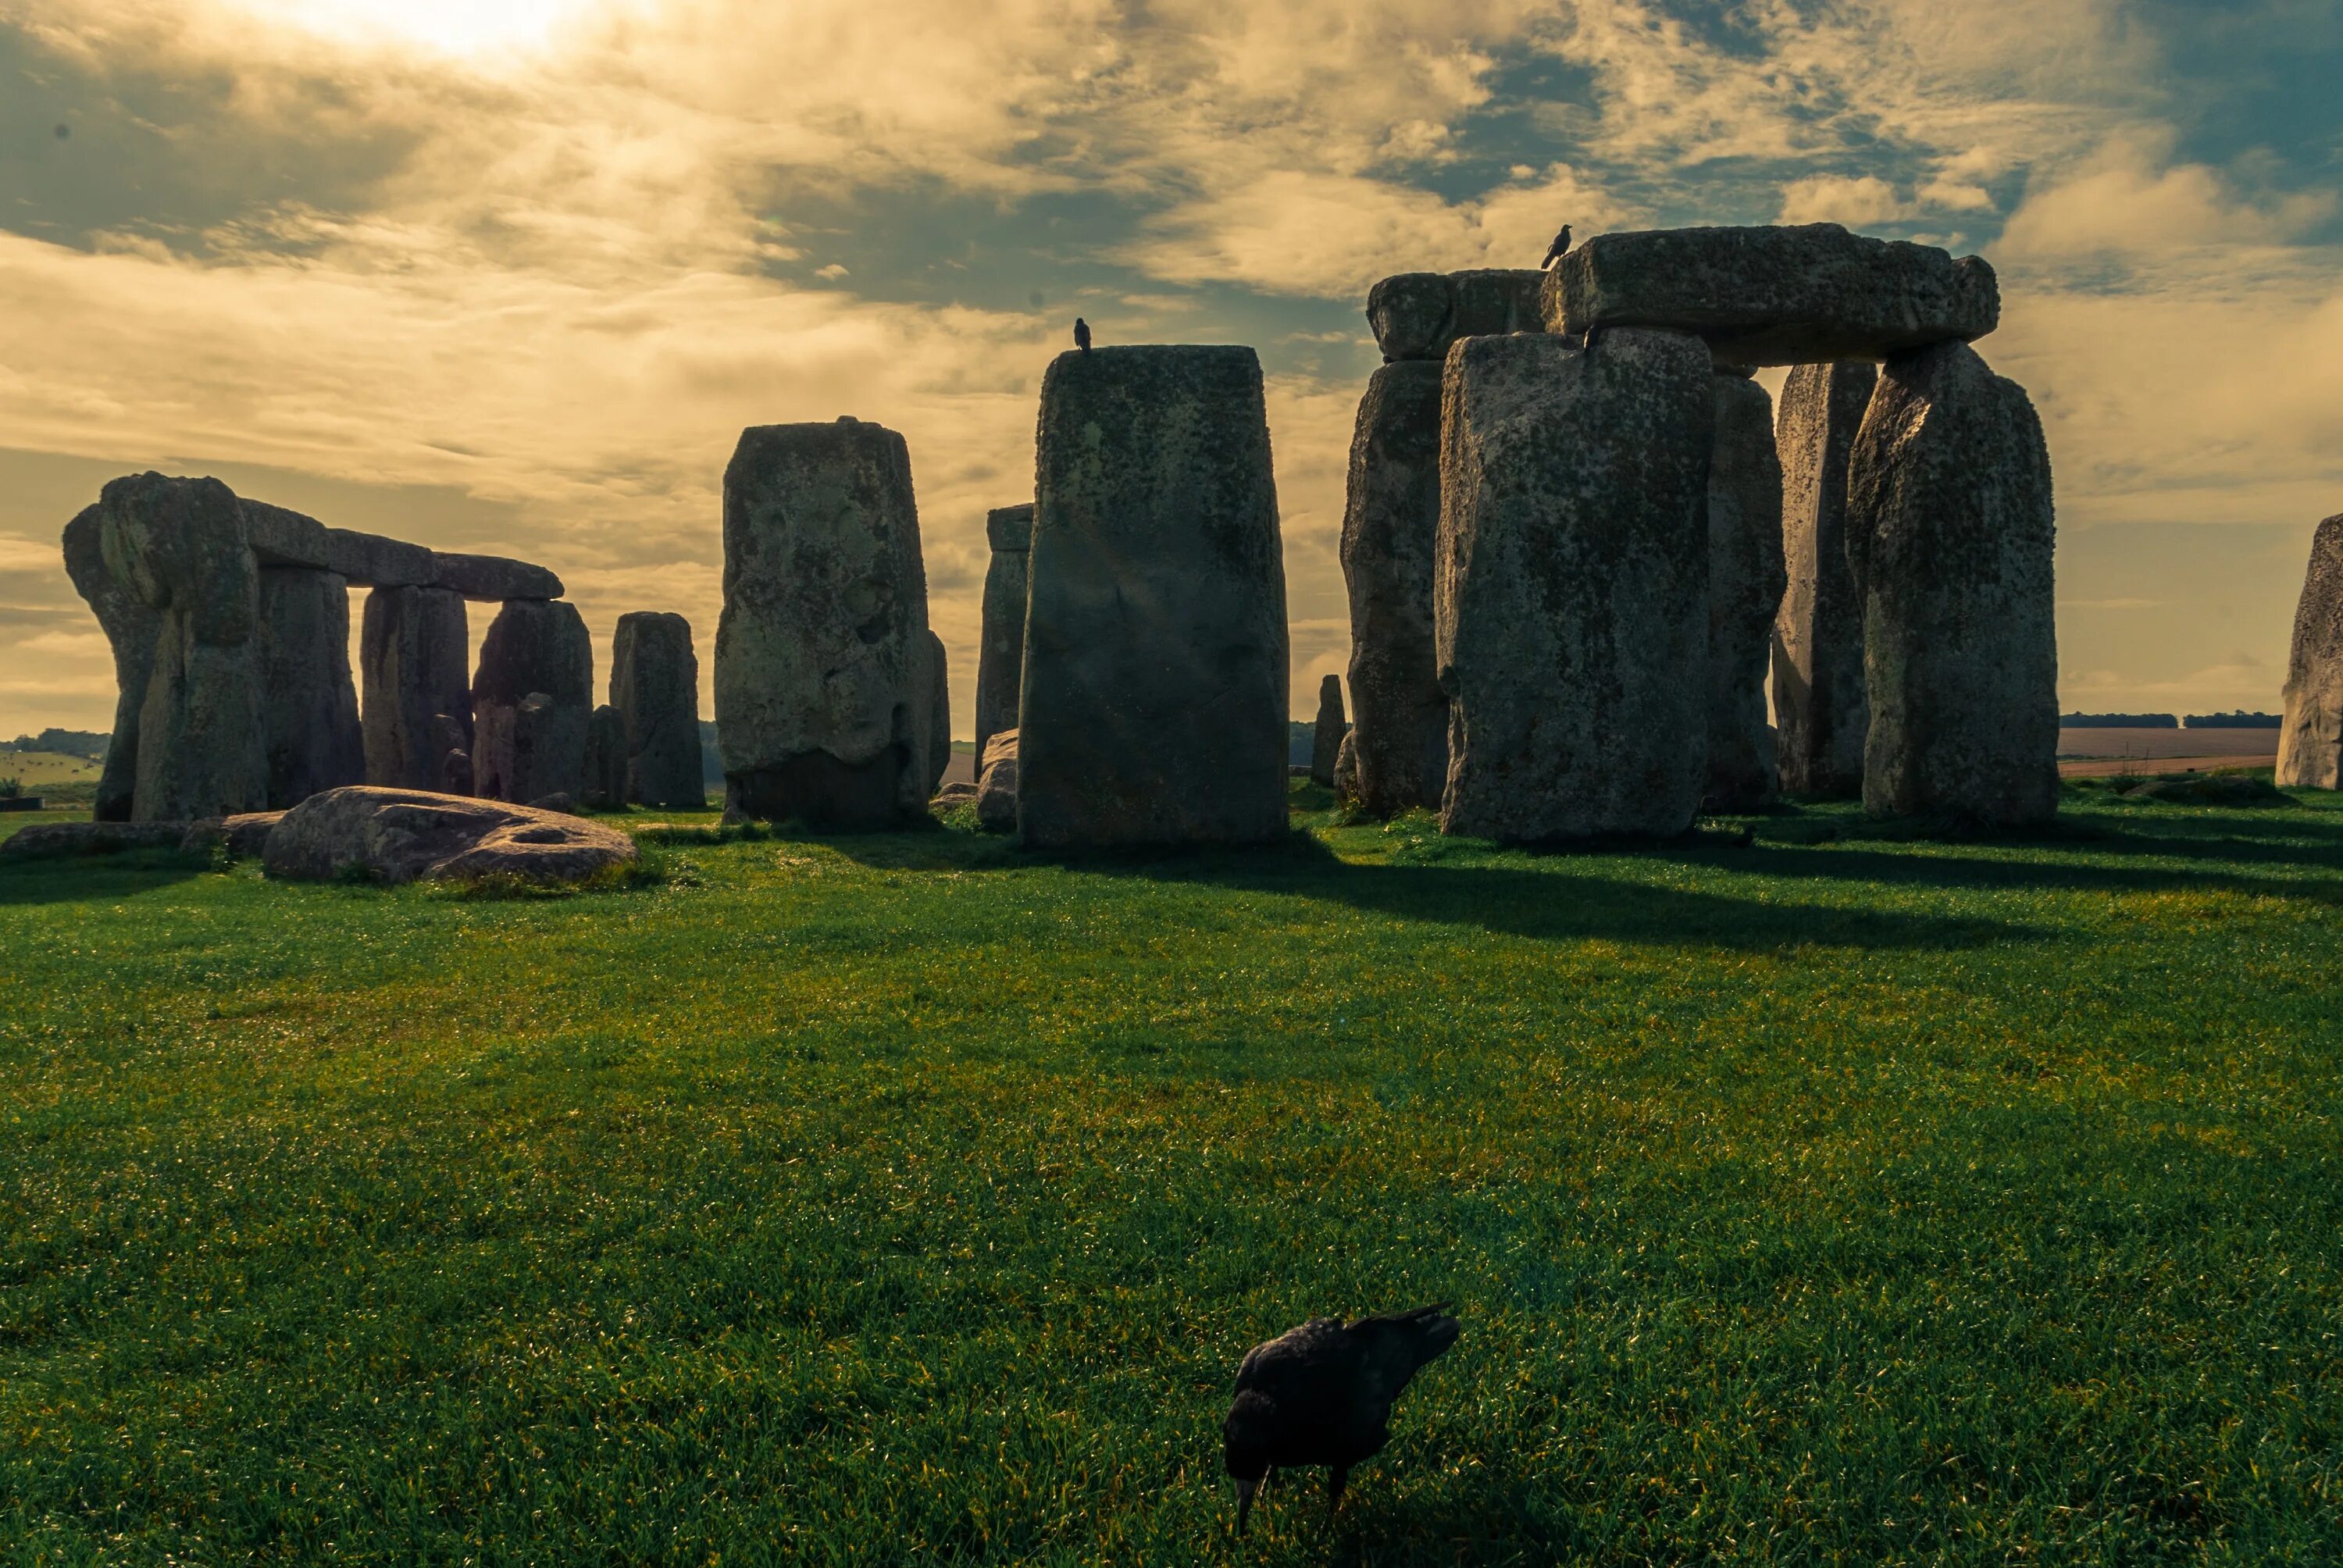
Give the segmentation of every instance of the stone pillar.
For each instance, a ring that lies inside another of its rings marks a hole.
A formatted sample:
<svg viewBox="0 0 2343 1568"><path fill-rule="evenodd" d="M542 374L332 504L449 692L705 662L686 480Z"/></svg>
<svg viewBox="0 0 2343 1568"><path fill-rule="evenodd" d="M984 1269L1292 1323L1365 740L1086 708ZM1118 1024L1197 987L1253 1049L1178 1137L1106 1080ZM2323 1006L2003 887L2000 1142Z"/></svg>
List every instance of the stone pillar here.
<svg viewBox="0 0 2343 1568"><path fill-rule="evenodd" d="M1780 786L1792 793L1830 798L1859 796L1869 709L1864 688L1861 598L1847 562L1845 509L1848 458L1877 377L1871 363L1849 361L1798 366L1789 375L1778 412L1776 436L1784 498L1783 545L1787 581L1775 624L1772 665Z"/></svg>
<svg viewBox="0 0 2343 1568"><path fill-rule="evenodd" d="M983 590L981 638L976 684L975 747L980 760L990 736L1017 727L1022 661L1033 508L1031 502L990 511L987 525L991 555Z"/></svg>
<svg viewBox="0 0 2343 1568"><path fill-rule="evenodd" d="M1948 818L2000 827L2041 823L2055 815L2058 798L2053 482L2040 423L2023 387L1996 375L1966 344L1944 343L1888 358L1850 457L1847 524L1851 564L1864 597L1865 661L1870 713L1864 787L1865 809L1875 815Z"/></svg>
<svg viewBox="0 0 2343 1568"><path fill-rule="evenodd" d="M1443 806L1443 831L1532 843L1601 835L1679 836L1696 821L1707 749L1708 469L1715 429L1710 353L1691 335L1621 327L1604 333L1597 349L1579 353L1556 335L1469 338L1452 350L1445 371L1435 612L1439 670L1452 704L1449 771Z"/></svg>
<svg viewBox="0 0 2343 1568"><path fill-rule="evenodd" d="M1250 347L1146 346L1061 354L1045 373L1039 419L1036 497L1019 740L1018 831L1022 843L1045 848L1272 841L1286 832L1288 648L1282 552L1261 368Z"/></svg>
<svg viewBox="0 0 2343 1568"><path fill-rule="evenodd" d="M139 716L145 701L162 618L113 572L105 560L101 507L93 504L67 524L63 536L64 564L77 592L88 602L110 644L117 681L117 699L109 746L96 794L93 818L99 821L127 821L132 819L136 779Z"/></svg>
<svg viewBox="0 0 2343 1568"><path fill-rule="evenodd" d="M261 809L268 793L259 655L260 584L237 498L216 479L178 479L150 473L109 481L99 500L102 548L106 566L157 618L154 656L138 715L132 821L186 820Z"/></svg>
<svg viewBox="0 0 2343 1568"><path fill-rule="evenodd" d="M337 574L307 568L269 567L260 572L262 674L267 763L267 805L270 809L288 809L317 792L365 781L365 754L357 699L348 658L348 599L346 579Z"/></svg>
<svg viewBox="0 0 2343 1568"><path fill-rule="evenodd" d="M1351 453L1341 555L1348 591L1353 642L1349 673L1359 800L1364 808L1383 817L1416 806L1439 807L1447 772L1448 700L1439 683L1434 646L1433 572L1440 509L1441 362L1401 359L1376 370L1362 400Z"/></svg>
<svg viewBox="0 0 2343 1568"><path fill-rule="evenodd" d="M470 694L476 729L471 758L476 792L482 797L524 804L557 794L578 800L585 795L587 729L592 709L592 655L589 637L577 608L565 601L518 599L505 602L484 638Z"/></svg>
<svg viewBox="0 0 2343 1568"><path fill-rule="evenodd" d="M923 687L929 729L923 742L928 795L931 799L941 783L950 759L950 718L948 662L948 651L940 638L930 629L925 634L928 646L928 674Z"/></svg>
<svg viewBox="0 0 2343 1568"><path fill-rule="evenodd" d="M2334 789L2343 786L2343 514L2324 519L2316 531L2293 631L2276 779L2279 787Z"/></svg>
<svg viewBox="0 0 2343 1568"><path fill-rule="evenodd" d="M459 726L466 751L472 749L472 706L469 691L469 643L466 601L453 591L434 588L377 588L366 599L361 632L362 729L367 783L435 791L443 789L447 748L437 721L443 716Z"/></svg>
<svg viewBox="0 0 2343 1568"><path fill-rule="evenodd" d="M880 829L924 817L930 716L919 699L929 676L926 588L908 448L900 436L880 426L846 418L834 423L759 427L745 430L724 477L724 606L715 649L715 704L729 816L799 820L819 829Z"/></svg>
<svg viewBox="0 0 2343 1568"><path fill-rule="evenodd" d="M1341 678L1330 673L1322 678L1313 735L1311 776L1314 781L1330 787L1333 785L1337 755L1350 728L1345 719Z"/></svg>
<svg viewBox="0 0 2343 1568"><path fill-rule="evenodd" d="M620 616L615 631L609 699L624 721L622 799L665 809L701 809L707 800L699 736L699 674L690 626L685 618L674 613L635 612Z"/></svg>
<svg viewBox="0 0 2343 1568"><path fill-rule="evenodd" d="M1767 720L1766 679L1772 636L1785 582L1782 534L1783 479L1775 439L1772 401L1764 387L1740 375L1720 374L1713 377L1715 427L1708 483L1709 602L1709 724L1704 808L1717 812L1755 810L1775 799L1778 789L1775 739Z"/></svg>
<svg viewBox="0 0 2343 1568"><path fill-rule="evenodd" d="M594 709L588 721L584 788L580 799L583 805L604 811L622 809L628 801L628 745L625 720L617 706L606 704Z"/></svg>

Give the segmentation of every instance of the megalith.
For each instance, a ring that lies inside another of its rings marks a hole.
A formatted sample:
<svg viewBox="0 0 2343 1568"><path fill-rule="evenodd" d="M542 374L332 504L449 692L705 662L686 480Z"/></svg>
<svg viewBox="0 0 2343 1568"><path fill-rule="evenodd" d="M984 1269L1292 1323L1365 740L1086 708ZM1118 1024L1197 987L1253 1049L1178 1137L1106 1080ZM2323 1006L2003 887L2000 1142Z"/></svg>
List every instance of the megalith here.
<svg viewBox="0 0 2343 1568"><path fill-rule="evenodd" d="M609 699L624 724L621 762L624 777L618 799L656 807L699 809L707 800L699 732L699 671L689 623L682 615L668 612L631 612L619 617L614 636Z"/></svg>
<svg viewBox="0 0 2343 1568"><path fill-rule="evenodd" d="M66 524L63 538L64 562L71 582L91 608L110 644L117 683L117 698L110 741L95 797L93 819L101 822L126 822L132 819L136 779L138 728L162 618L108 567L105 559L101 506L92 505Z"/></svg>
<svg viewBox="0 0 2343 1568"><path fill-rule="evenodd" d="M1288 649L1282 549L1262 374L1254 351L1243 347L1142 346L1061 354L1044 375L1038 429L1037 483L1019 739L1018 832L1023 844L1055 849L1114 845L1266 842L1286 831Z"/></svg>
<svg viewBox="0 0 2343 1568"><path fill-rule="evenodd" d="M744 432L724 476L724 604L715 649L715 705L729 816L801 820L817 829L879 829L915 819L927 811L931 714L920 699L930 679L925 577L908 448L901 436L879 425L844 418L835 423L752 427Z"/></svg>
<svg viewBox="0 0 2343 1568"><path fill-rule="evenodd" d="M1440 511L1441 363L1402 359L1375 371L1361 404L1351 452L1340 552L1351 611L1352 652L1348 668L1360 804L1378 816L1440 802L1447 771L1448 702L1439 682L1434 645L1433 574Z"/></svg>
<svg viewBox="0 0 2343 1568"><path fill-rule="evenodd" d="M617 706L606 703L594 709L588 720L582 804L596 809L611 810L623 808L628 800L628 739L625 720Z"/></svg>
<svg viewBox="0 0 2343 1568"><path fill-rule="evenodd" d="M475 729L471 759L477 795L522 805L557 793L581 799L585 793L588 727L593 706L591 642L579 611L568 601L519 599L505 602L485 634L470 693Z"/></svg>
<svg viewBox="0 0 2343 1568"><path fill-rule="evenodd" d="M2343 789L2343 514L2324 519L2316 531L2293 630L2276 779L2281 788Z"/></svg>
<svg viewBox="0 0 2343 1568"><path fill-rule="evenodd" d="M976 807L980 826L990 831L1010 831L1015 829L1018 790L1018 730L1013 728L999 731L990 738L980 757L977 786Z"/></svg>
<svg viewBox="0 0 2343 1568"><path fill-rule="evenodd" d="M1702 798L1708 736L1709 467L1715 420L1710 353L1696 337L1619 327L1583 353L1554 335L1470 338L1452 351L1445 368L1435 609L1437 658L1451 706L1449 769L1442 810L1442 830L1523 843L1607 835L1677 836L1694 826Z"/></svg>
<svg viewBox="0 0 2343 1568"><path fill-rule="evenodd" d="M100 498L102 550L109 571L157 616L155 648L138 718L133 821L190 820L260 810L268 794L259 646L260 582L236 497L216 478L183 479L150 473L109 481Z"/></svg>
<svg viewBox="0 0 2343 1568"><path fill-rule="evenodd" d="M1341 678L1331 673L1322 678L1314 726L1311 776L1313 781L1331 787L1333 782L1337 755L1349 729L1345 717Z"/></svg>
<svg viewBox="0 0 2343 1568"><path fill-rule="evenodd" d="M930 629L925 634L928 649L928 673L923 688L928 722L926 743L928 794L931 799L940 785L950 762L950 717L949 682L949 653L940 638Z"/></svg>
<svg viewBox="0 0 2343 1568"><path fill-rule="evenodd" d="M365 754L357 697L349 662L348 597L346 579L337 573L299 567L263 567L260 570L260 655L267 775L266 805L271 809L288 809L319 791L365 781Z"/></svg>
<svg viewBox="0 0 2343 1568"><path fill-rule="evenodd" d="M1776 418L1775 437L1784 493L1783 551L1787 580L1775 624L1772 652L1773 692L1781 785L1791 793L1830 798L1860 797L1869 710L1863 673L1863 608L1846 552L1847 463L1878 375L1869 362L1843 361L1797 366L1787 377Z"/></svg>
<svg viewBox="0 0 2343 1568"><path fill-rule="evenodd" d="M1704 805L1709 811L1746 812L1774 800L1778 791L1775 738L1768 723L1766 683L1772 632L1785 585L1782 532L1783 477L1775 445L1772 400L1765 388L1752 380L1724 373L1713 377L1715 431L1708 481L1708 746Z"/></svg>
<svg viewBox="0 0 2343 1568"><path fill-rule="evenodd" d="M466 601L457 591L434 587L377 588L367 597L362 615L360 647L363 740L367 784L435 791L442 789L447 752L437 721L442 715L459 724L464 750L471 750L470 647Z"/></svg>
<svg viewBox="0 0 2343 1568"><path fill-rule="evenodd" d="M1850 456L1847 523L1851 566L1863 595L1865 663L1869 709L1863 801L1872 814L1951 819L1996 827L2041 823L2055 815L2058 798L2052 475L2040 422L2024 388L1996 375L1966 344L1945 343L1887 359Z"/></svg>
<svg viewBox="0 0 2343 1568"><path fill-rule="evenodd" d="M991 554L982 594L980 644L976 684L975 750L980 759L991 735L1017 728L1021 671L1033 508L1030 502L990 511L986 526Z"/></svg>
<svg viewBox="0 0 2343 1568"><path fill-rule="evenodd" d="M1535 269L1474 269L1452 273L1412 273L1385 277L1370 289L1366 308L1370 327L1387 362L1415 360L1442 361L1453 343L1466 337L1541 331L1544 275Z"/></svg>

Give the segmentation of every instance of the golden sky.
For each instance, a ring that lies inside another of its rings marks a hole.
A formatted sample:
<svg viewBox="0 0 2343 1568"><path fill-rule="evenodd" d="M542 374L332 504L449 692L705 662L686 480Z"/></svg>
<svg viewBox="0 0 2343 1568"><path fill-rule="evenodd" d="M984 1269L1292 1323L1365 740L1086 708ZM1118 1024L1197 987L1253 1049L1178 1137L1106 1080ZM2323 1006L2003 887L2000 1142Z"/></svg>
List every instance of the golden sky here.
<svg viewBox="0 0 2343 1568"><path fill-rule="evenodd" d="M113 688L104 640L61 574L57 530L116 472L200 472L333 523L540 560L563 574L598 641L627 609L676 608L692 618L706 668L719 602L720 473L741 426L854 414L906 434L920 494L934 623L952 650L958 733L968 734L985 509L1030 496L1038 377L1079 311L1106 341L1243 341L1267 366L1294 632L1296 714L1348 652L1336 543L1351 417L1376 358L1358 307L1373 279L1399 269L1534 264L1554 229L1822 219L1985 253L2002 273L2006 327L1978 347L2042 407L2059 487L2062 694L2070 708L2275 708L2310 528L2343 505L2342 5L2295 0L0 0L0 731L107 723Z"/></svg>

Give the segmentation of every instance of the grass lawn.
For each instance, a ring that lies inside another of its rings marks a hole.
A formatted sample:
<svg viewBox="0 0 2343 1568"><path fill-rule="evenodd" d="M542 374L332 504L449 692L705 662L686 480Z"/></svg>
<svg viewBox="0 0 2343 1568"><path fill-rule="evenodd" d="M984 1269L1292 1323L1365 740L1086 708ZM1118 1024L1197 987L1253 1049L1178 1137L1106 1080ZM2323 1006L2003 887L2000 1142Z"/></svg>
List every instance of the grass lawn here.
<svg viewBox="0 0 2343 1568"><path fill-rule="evenodd" d="M1293 840L1271 853L1051 864L970 831L667 845L655 886L560 898L496 900L348 885L288 885L153 855L0 868L0 1562L572 1563L1759 1561L2334 1562L2343 1555L2343 812L2330 798L2255 810L2132 801L2077 786L2056 836L1956 845L1869 833L1846 809L1789 811L1659 852L1539 857L1438 839L1425 819L1343 828L1305 788ZM1280 1482L1237 1543L1217 1431L1242 1352L1303 1317L1453 1301L1465 1337L1420 1378L1330 1533L1312 1478Z"/></svg>
<svg viewBox="0 0 2343 1568"><path fill-rule="evenodd" d="M27 793L40 793L43 787L71 783L94 784L101 777L102 766L86 759L45 751L21 751L0 746L0 779L17 779Z"/></svg>

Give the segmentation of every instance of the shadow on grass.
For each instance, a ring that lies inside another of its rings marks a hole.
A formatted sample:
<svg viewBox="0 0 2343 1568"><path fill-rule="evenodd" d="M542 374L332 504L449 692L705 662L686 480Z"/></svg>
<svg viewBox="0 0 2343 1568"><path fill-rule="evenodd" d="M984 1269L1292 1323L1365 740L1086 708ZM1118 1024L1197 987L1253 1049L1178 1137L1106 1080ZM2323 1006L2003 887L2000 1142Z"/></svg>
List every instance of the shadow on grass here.
<svg viewBox="0 0 2343 1568"><path fill-rule="evenodd" d="M213 868L208 857L151 848L106 853L49 856L0 862L0 906L117 900L144 894L208 873Z"/></svg>

